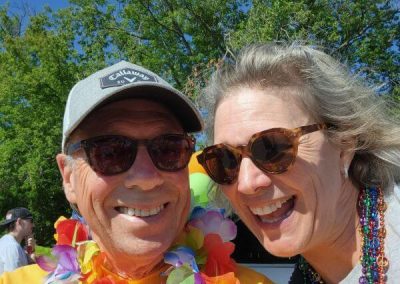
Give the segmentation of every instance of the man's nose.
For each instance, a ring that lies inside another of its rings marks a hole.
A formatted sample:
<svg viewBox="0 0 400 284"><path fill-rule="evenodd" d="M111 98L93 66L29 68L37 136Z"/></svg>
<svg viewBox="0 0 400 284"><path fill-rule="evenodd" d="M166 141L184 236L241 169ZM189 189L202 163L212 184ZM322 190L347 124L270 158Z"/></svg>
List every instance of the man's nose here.
<svg viewBox="0 0 400 284"><path fill-rule="evenodd" d="M132 166L128 169L125 180L125 185L127 188L138 187L144 190L149 190L162 184L163 183L163 179L159 169L157 169L152 160L145 146L139 146L137 154L134 162Z"/></svg>

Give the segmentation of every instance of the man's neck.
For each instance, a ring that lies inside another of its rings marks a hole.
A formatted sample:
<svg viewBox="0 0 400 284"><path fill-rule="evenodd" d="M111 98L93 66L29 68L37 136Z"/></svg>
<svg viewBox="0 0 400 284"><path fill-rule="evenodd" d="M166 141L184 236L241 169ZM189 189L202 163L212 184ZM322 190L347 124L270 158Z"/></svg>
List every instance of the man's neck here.
<svg viewBox="0 0 400 284"><path fill-rule="evenodd" d="M105 264L106 268L124 278L130 278L128 279L138 280L148 276L155 272L160 270L165 264L163 261L163 257L161 255L160 259L149 262L143 259L143 261L137 260L130 260L126 262L121 259L112 262L108 259Z"/></svg>
<svg viewBox="0 0 400 284"><path fill-rule="evenodd" d="M14 231L7 233L12 236L18 243L21 243L23 239L23 237L19 232Z"/></svg>

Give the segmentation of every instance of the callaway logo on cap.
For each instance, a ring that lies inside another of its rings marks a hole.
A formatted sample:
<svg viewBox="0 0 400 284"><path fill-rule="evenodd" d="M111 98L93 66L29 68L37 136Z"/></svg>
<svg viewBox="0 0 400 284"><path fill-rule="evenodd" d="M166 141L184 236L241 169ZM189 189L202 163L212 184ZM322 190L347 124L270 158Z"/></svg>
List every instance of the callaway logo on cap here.
<svg viewBox="0 0 400 284"><path fill-rule="evenodd" d="M101 87L102 89L110 87L120 86L131 83L143 81L146 82L146 81L151 82L157 82L157 79L153 76L132 68L125 68L116 71L108 75L101 78L100 77Z"/></svg>

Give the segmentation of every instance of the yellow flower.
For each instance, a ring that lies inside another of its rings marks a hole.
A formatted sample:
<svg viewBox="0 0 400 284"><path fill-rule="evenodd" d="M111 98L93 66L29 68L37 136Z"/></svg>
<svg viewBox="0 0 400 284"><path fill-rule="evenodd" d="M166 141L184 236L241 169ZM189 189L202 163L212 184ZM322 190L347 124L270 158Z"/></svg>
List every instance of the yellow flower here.
<svg viewBox="0 0 400 284"><path fill-rule="evenodd" d="M67 220L67 218L63 216L60 216L54 224L54 228L56 229L58 225L61 221ZM58 240L58 235L56 232L54 235L54 239L55 239L57 243Z"/></svg>
<svg viewBox="0 0 400 284"><path fill-rule="evenodd" d="M80 265L82 274L85 274L89 272L93 269L93 264L92 260L94 256L101 252L97 244L93 241L88 241L83 243L79 244L78 249L78 261Z"/></svg>

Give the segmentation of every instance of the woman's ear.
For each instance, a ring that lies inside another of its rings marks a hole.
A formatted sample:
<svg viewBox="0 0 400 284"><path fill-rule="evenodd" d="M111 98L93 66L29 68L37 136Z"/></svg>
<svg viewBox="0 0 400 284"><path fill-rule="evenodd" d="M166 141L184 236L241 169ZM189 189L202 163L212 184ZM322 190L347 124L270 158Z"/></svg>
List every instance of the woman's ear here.
<svg viewBox="0 0 400 284"><path fill-rule="evenodd" d="M68 157L64 154L58 154L56 157L57 162L59 170L62 176L64 192L66 197L69 202L75 204L77 203L76 193L71 179L72 175L72 162L67 161Z"/></svg>
<svg viewBox="0 0 400 284"><path fill-rule="evenodd" d="M340 157L341 171L345 178L347 179L348 177L348 171L349 169L355 154L355 151L353 147L348 147L350 148L344 149L340 152Z"/></svg>

